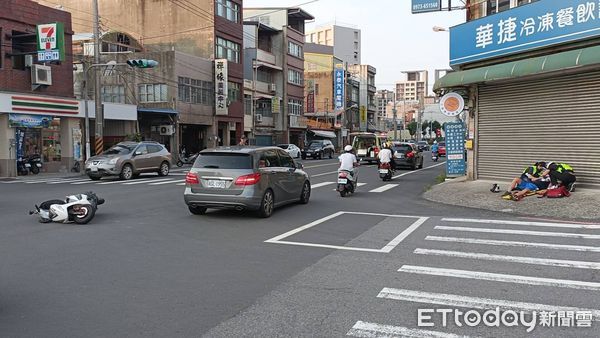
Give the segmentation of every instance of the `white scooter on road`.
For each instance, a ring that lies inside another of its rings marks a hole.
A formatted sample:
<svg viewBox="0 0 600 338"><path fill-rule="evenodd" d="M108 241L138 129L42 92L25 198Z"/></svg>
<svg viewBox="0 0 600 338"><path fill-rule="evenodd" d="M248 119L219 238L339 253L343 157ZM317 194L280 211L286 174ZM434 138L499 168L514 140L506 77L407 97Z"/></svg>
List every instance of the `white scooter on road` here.
<svg viewBox="0 0 600 338"><path fill-rule="evenodd" d="M30 215L35 214L39 215L39 221L42 223L47 223L52 222L86 224L92 220L97 209L97 206L102 204L106 201L102 198L98 198L96 194L92 192L87 192L85 193L66 196L66 200L49 200L42 203L39 206L35 205L36 210L28 212Z"/></svg>

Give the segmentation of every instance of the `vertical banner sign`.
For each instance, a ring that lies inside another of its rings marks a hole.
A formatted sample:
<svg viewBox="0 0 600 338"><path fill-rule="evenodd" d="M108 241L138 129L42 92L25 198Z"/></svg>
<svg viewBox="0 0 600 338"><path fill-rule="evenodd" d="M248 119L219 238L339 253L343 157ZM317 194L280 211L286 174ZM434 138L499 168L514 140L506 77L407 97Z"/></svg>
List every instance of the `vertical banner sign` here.
<svg viewBox="0 0 600 338"><path fill-rule="evenodd" d="M36 30L37 41L38 61L42 62L47 61L65 61L64 27L62 23L51 23L45 24L37 25Z"/></svg>
<svg viewBox="0 0 600 338"><path fill-rule="evenodd" d="M273 98L272 96L271 103L272 110L271 112L275 114L280 113L280 98L276 96L274 96Z"/></svg>
<svg viewBox="0 0 600 338"><path fill-rule="evenodd" d="M334 107L336 111L343 111L344 107L344 73L343 64L336 64L334 71Z"/></svg>
<svg viewBox="0 0 600 338"><path fill-rule="evenodd" d="M17 160L21 160L23 156L23 148L24 142L25 132L23 129L17 128L15 132L16 140L16 156Z"/></svg>
<svg viewBox="0 0 600 338"><path fill-rule="evenodd" d="M75 161L81 161L82 158L81 153L82 136L82 132L80 128L72 128L73 149L73 157Z"/></svg>
<svg viewBox="0 0 600 338"><path fill-rule="evenodd" d="M315 97L313 92L309 92L307 95L306 111L304 112L309 113L314 113L315 111Z"/></svg>
<svg viewBox="0 0 600 338"><path fill-rule="evenodd" d="M228 115L227 99L228 91L228 74L227 70L228 68L226 59L216 59L215 62L215 115Z"/></svg>
<svg viewBox="0 0 600 338"><path fill-rule="evenodd" d="M465 151L465 135L466 129L463 122L454 122L450 123L446 123L445 126L446 154L447 158L446 167L447 177L453 177L462 176L466 174Z"/></svg>
<svg viewBox="0 0 600 338"><path fill-rule="evenodd" d="M367 129L367 111L366 106L362 105L360 107L360 118L359 127L360 131L366 131Z"/></svg>

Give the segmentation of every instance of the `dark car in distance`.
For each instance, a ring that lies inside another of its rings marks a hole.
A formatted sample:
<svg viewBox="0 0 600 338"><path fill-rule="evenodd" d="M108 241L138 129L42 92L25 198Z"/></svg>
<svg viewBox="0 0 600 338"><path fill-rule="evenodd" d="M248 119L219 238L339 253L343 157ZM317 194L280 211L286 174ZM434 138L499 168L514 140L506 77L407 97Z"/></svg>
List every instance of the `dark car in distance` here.
<svg viewBox="0 0 600 338"><path fill-rule="evenodd" d="M418 142L417 143L418 149L421 151L428 151L429 149L429 143L428 145L427 141L420 141Z"/></svg>
<svg viewBox="0 0 600 338"><path fill-rule="evenodd" d="M409 167L413 170L423 168L423 154L414 143L400 142L393 142L391 150L392 150L393 158L396 167Z"/></svg>
<svg viewBox="0 0 600 338"><path fill-rule="evenodd" d="M330 140L312 140L308 145L302 152L302 159L310 158L317 159L322 159L326 157L331 159L335 153L335 148Z"/></svg>

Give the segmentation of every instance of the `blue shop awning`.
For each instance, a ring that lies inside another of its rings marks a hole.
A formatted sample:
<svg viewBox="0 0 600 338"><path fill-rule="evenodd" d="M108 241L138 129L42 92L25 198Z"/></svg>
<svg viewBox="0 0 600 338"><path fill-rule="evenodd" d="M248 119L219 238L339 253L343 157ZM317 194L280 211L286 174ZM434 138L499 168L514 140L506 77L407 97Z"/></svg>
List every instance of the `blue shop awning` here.
<svg viewBox="0 0 600 338"><path fill-rule="evenodd" d="M166 114L171 114L175 115L178 114L178 111L168 108L148 108L138 107L137 111L143 113L147 113Z"/></svg>

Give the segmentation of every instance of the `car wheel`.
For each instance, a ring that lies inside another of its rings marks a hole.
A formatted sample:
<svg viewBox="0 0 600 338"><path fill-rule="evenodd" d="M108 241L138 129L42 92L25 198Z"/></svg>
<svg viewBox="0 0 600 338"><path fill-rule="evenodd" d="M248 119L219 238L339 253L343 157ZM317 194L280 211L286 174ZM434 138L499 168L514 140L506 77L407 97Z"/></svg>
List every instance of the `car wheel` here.
<svg viewBox="0 0 600 338"><path fill-rule="evenodd" d="M269 189L268 189L263 196L261 204L258 213L261 218L267 218L271 216L273 212L274 206L274 199L273 192Z"/></svg>
<svg viewBox="0 0 600 338"><path fill-rule="evenodd" d="M300 150L299 152L298 150L296 158L298 158L298 160L301 156Z"/></svg>
<svg viewBox="0 0 600 338"><path fill-rule="evenodd" d="M423 159L422 158L419 166L419 169L423 169L423 165L424 167L423 163Z"/></svg>
<svg viewBox="0 0 600 338"><path fill-rule="evenodd" d="M193 206L191 205L187 207L191 213L195 215L203 215L206 213L207 209L206 207Z"/></svg>
<svg viewBox="0 0 600 338"><path fill-rule="evenodd" d="M125 164L122 169L121 171L120 178L124 180L128 180L132 178L133 176L134 175L132 166L129 164Z"/></svg>
<svg viewBox="0 0 600 338"><path fill-rule="evenodd" d="M167 176L169 173L169 166L168 162L165 161L161 163L158 173L159 176Z"/></svg>
<svg viewBox="0 0 600 338"><path fill-rule="evenodd" d="M306 181L303 186L302 193L301 191L300 203L302 204L306 204L309 202L311 191L311 187L309 182L307 181Z"/></svg>
<svg viewBox="0 0 600 338"><path fill-rule="evenodd" d="M91 180L96 181L100 180L102 178L99 176L90 176L92 175L88 176Z"/></svg>

